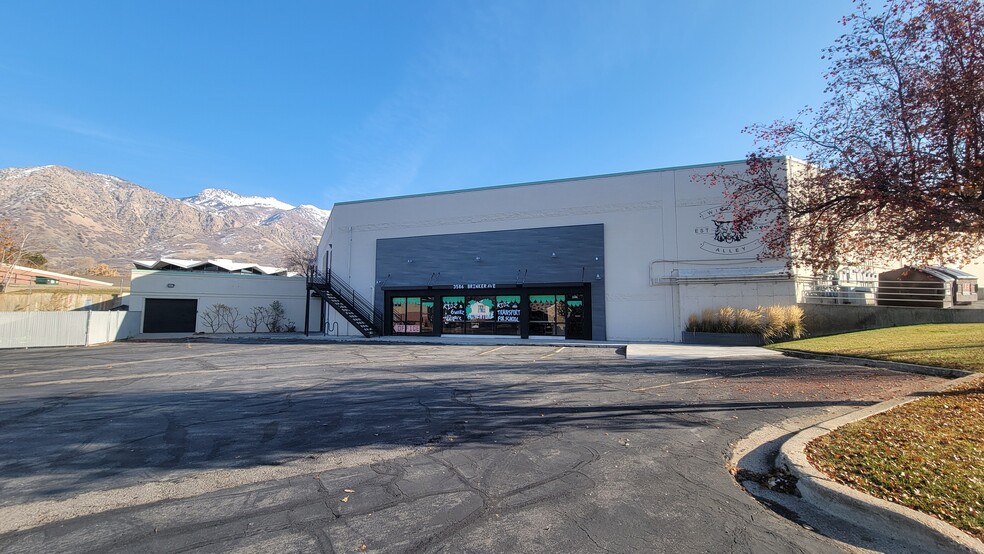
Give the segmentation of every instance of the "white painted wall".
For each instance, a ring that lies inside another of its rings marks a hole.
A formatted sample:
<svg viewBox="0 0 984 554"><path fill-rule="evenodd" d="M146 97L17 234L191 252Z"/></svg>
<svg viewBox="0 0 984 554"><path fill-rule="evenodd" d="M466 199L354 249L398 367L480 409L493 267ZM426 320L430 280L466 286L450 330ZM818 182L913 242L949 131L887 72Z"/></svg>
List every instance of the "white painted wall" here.
<svg viewBox="0 0 984 554"><path fill-rule="evenodd" d="M722 168L731 172L745 171L744 161L612 175L338 204L334 205L318 251L320 266L324 268L330 243L333 270L370 300L376 287L375 250L376 239L602 223L605 227L606 326L609 340L678 341L688 314L707 304L751 306L795 301L795 288L792 281L760 283L753 278L745 282L723 279L716 285L713 275L743 268L749 275L785 267L785 261L760 262L755 258L762 247L754 236L727 246L714 242L714 211L722 205L722 190L694 181L694 177ZM668 278L677 270L702 270L708 277L699 285L684 287ZM331 320L339 322L341 334L358 334L338 314L332 313Z"/></svg>
<svg viewBox="0 0 984 554"><path fill-rule="evenodd" d="M223 304L238 309L241 317L249 313L254 306L268 307L274 300L280 300L286 311L286 317L294 323L299 331L303 332L304 324L306 286L305 277L292 277L238 274L173 271L139 270L133 269L131 279L131 292L127 302L131 311L144 312L144 301L148 298L171 299L197 299L199 315L195 332L211 332L201 319L202 312L212 305ZM317 319L320 313L320 304L312 304L312 319L317 330ZM236 332L250 332L242 319L236 327ZM261 325L257 332L266 332L266 328ZM139 329L143 329L142 318ZM229 332L224 328L219 332Z"/></svg>

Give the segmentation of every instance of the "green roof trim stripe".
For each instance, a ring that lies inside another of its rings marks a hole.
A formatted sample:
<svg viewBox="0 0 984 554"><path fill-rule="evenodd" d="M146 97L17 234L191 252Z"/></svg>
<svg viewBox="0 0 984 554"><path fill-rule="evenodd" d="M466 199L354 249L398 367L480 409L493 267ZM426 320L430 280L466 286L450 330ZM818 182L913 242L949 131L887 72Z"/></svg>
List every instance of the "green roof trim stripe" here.
<svg viewBox="0 0 984 554"><path fill-rule="evenodd" d="M642 174L684 170L705 167L721 166L745 163L745 159L718 162L676 166L663 168L640 170L577 177L553 179L548 180L498 185L424 193L340 202L335 202L333 206L337 206L394 200L416 198L440 195L453 194L510 188L595 179ZM774 156L773 159L791 159L791 156Z"/></svg>

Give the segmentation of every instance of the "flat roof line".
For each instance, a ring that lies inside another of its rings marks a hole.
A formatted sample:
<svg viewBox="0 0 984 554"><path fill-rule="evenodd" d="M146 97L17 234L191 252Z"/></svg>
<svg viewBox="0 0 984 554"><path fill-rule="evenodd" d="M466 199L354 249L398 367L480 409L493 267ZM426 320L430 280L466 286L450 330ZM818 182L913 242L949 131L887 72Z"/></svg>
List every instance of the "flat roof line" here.
<svg viewBox="0 0 984 554"><path fill-rule="evenodd" d="M333 206L349 205L355 204L432 196L518 187L595 179L651 173L674 171L706 167L730 165L745 162L745 159L718 162L686 165L661 168L630 171L568 178L564 178L509 184L495 185L481 187L460 189L386 197L339 202L335 202ZM773 159L786 159L790 156L774 156Z"/></svg>

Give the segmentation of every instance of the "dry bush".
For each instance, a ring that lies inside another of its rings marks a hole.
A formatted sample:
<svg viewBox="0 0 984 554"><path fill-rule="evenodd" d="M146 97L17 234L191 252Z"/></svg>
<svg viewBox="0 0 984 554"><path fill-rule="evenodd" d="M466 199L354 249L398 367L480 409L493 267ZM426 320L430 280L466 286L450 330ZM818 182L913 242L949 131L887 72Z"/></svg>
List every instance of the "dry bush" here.
<svg viewBox="0 0 984 554"><path fill-rule="evenodd" d="M767 307L760 306L755 309L742 308L738 309L728 306L717 309L704 309L699 316L695 314L689 315L685 331L690 332L727 333L759 334L768 342L774 342L785 339L797 339L802 337L805 331L803 324L803 310L798 305L784 306L775 305Z"/></svg>
<svg viewBox="0 0 984 554"><path fill-rule="evenodd" d="M717 314L718 320L718 324L721 329L722 330L718 332L731 333L735 332L737 310L730 306L726 306L719 309Z"/></svg>
<svg viewBox="0 0 984 554"><path fill-rule="evenodd" d="M208 328L209 332L216 334L225 322L226 313L230 309L227 305L221 304L213 304L201 312L200 317L204 326Z"/></svg>
<svg viewBox="0 0 984 554"><path fill-rule="evenodd" d="M260 325L267 320L267 308L260 306L254 306L249 313L244 316L244 320L248 329L252 333L256 333Z"/></svg>
<svg viewBox="0 0 984 554"><path fill-rule="evenodd" d="M235 333L239 322L241 318L238 308L228 306L224 306L224 309L220 311L219 316L220 322L227 327L231 333Z"/></svg>
<svg viewBox="0 0 984 554"><path fill-rule="evenodd" d="M802 320L804 313L801 307L795 305L789 306L780 306L776 305L760 309L764 315L763 336L767 341L774 342L781 339L797 339L803 336L804 329Z"/></svg>
<svg viewBox="0 0 984 554"><path fill-rule="evenodd" d="M704 309L701 314L701 320L703 324L703 332L720 332L720 320L719 315L715 310L709 309Z"/></svg>
<svg viewBox="0 0 984 554"><path fill-rule="evenodd" d="M685 330L689 332L721 332L719 321L718 312L712 309L704 309L699 316L693 313L688 319L687 325Z"/></svg>
<svg viewBox="0 0 984 554"><path fill-rule="evenodd" d="M762 327L762 313L760 308L754 310L743 308L735 311L734 332L738 333L751 334L759 333Z"/></svg>
<svg viewBox="0 0 984 554"><path fill-rule="evenodd" d="M688 318L686 328L685 326L685 331L690 332L696 332L700 326L701 322L700 318L695 314L691 314Z"/></svg>
<svg viewBox="0 0 984 554"><path fill-rule="evenodd" d="M117 277L121 276L118 270L104 263L100 263L91 266L86 269L85 274L91 276Z"/></svg>

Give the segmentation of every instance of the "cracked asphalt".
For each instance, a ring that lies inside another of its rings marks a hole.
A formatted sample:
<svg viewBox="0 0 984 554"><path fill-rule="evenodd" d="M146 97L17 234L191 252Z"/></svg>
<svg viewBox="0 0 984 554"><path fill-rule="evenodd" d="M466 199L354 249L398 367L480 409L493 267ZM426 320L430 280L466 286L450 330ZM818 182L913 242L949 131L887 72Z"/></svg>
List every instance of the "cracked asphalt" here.
<svg viewBox="0 0 984 554"><path fill-rule="evenodd" d="M626 360L613 349L565 347L313 344L118 343L94 348L0 351L0 552L695 552L842 552L846 546L773 513L741 489L725 467L732 443L764 425L803 415L840 412L931 386L938 378L776 356L675 360Z"/></svg>

